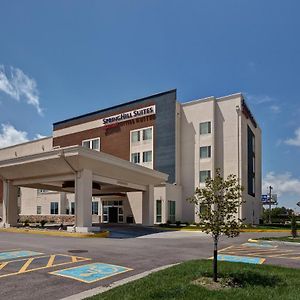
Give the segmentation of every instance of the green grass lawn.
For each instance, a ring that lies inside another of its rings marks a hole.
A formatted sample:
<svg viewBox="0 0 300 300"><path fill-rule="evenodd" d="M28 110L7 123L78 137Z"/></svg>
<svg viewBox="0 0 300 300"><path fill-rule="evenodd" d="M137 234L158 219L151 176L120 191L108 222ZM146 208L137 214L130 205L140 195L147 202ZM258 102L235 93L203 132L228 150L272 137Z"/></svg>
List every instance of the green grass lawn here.
<svg viewBox="0 0 300 300"><path fill-rule="evenodd" d="M263 240L278 241L293 242L300 243L300 238L299 236L295 238L292 238L292 236L285 236L283 237L266 237L258 238L258 240Z"/></svg>
<svg viewBox="0 0 300 300"><path fill-rule="evenodd" d="M253 300L262 299L270 299L274 300L279 299L290 300L295 299L300 299L300 270L264 265L257 265L237 263L219 262L219 270L220 276L232 278L240 287L213 291L201 286L195 285L191 282L198 278L212 275L212 261L208 260L199 260L195 261L190 261L150 275L146 277L136 281L113 289L100 295L88 299L93 300L99 299L122 300L147 300L159 300L180 300L197 300L218 299L222 300L227 299L235 299L242 300L249 299Z"/></svg>

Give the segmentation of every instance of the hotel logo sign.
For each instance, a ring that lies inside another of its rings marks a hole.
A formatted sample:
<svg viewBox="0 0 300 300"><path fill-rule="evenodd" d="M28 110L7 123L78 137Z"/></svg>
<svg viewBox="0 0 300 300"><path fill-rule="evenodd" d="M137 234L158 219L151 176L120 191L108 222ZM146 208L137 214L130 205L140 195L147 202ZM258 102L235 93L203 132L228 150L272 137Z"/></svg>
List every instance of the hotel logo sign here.
<svg viewBox="0 0 300 300"><path fill-rule="evenodd" d="M111 116L106 118L100 119L100 126L108 126L122 122L134 119L152 115L156 114L156 109L155 105L151 105L151 106L146 107L126 112Z"/></svg>

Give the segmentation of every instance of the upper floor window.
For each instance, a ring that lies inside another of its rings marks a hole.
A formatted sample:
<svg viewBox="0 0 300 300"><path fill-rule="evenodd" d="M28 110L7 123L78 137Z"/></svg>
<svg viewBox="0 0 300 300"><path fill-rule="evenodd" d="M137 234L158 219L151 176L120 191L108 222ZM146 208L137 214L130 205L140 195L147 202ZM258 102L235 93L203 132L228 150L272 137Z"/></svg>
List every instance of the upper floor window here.
<svg viewBox="0 0 300 300"><path fill-rule="evenodd" d="M143 153L143 162L152 162L152 151L146 151L144 152Z"/></svg>
<svg viewBox="0 0 300 300"><path fill-rule="evenodd" d="M140 131L133 131L131 134L131 140L133 143L141 141L140 140Z"/></svg>
<svg viewBox="0 0 300 300"><path fill-rule="evenodd" d="M92 149L98 151L100 151L100 138L94 138L96 139L91 139L82 141L82 146L86 148Z"/></svg>
<svg viewBox="0 0 300 300"><path fill-rule="evenodd" d="M200 158L210 158L211 156L211 146L202 146L204 147L200 147Z"/></svg>
<svg viewBox="0 0 300 300"><path fill-rule="evenodd" d="M210 134L211 132L211 122L202 122L204 123L200 123L200 133L201 135L206 134Z"/></svg>
<svg viewBox="0 0 300 300"><path fill-rule="evenodd" d="M205 182L207 178L211 178L211 171L209 170L202 170L204 171L200 171L199 174L199 182L201 183L205 183Z"/></svg>
<svg viewBox="0 0 300 300"><path fill-rule="evenodd" d="M146 128L148 129L144 129L143 132L143 140L151 140L152 138L152 128Z"/></svg>
<svg viewBox="0 0 300 300"><path fill-rule="evenodd" d="M140 153L132 153L131 156L131 162L134 163L139 164L140 162Z"/></svg>

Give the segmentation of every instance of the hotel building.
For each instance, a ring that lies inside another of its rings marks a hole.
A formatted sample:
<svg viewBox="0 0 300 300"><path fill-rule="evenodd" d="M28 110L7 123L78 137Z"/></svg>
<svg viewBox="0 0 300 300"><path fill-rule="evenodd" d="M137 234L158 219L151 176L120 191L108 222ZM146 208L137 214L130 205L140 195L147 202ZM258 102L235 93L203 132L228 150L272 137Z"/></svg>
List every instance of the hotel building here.
<svg viewBox="0 0 300 300"><path fill-rule="evenodd" d="M244 188L243 195L244 202L239 209L237 217L244 219L245 223L258 224L261 213L261 131L241 93L218 98L212 97L182 103L177 100L176 90L171 90L55 123L53 123L53 136L6 148L0 150L0 203L3 197L3 223L15 225L18 218L39 220L43 219L75 222L78 231L90 230L92 222L109 223L132 223L148 225L177 221L188 222L197 222L198 207L186 201L194 192L196 187L203 186L207 177L214 177L216 168L220 168L222 175L236 174Z"/></svg>

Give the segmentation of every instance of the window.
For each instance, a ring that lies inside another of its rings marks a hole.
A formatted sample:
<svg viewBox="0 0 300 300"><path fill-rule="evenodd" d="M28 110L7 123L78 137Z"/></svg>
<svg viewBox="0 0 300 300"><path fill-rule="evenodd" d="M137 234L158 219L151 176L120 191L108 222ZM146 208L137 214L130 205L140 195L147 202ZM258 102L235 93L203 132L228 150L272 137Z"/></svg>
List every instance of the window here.
<svg viewBox="0 0 300 300"><path fill-rule="evenodd" d="M58 202L51 202L50 205L50 214L58 214Z"/></svg>
<svg viewBox="0 0 300 300"><path fill-rule="evenodd" d="M202 146L204 147L200 147L200 156L201 160L203 158L210 158L211 156L211 146Z"/></svg>
<svg viewBox="0 0 300 300"><path fill-rule="evenodd" d="M211 177L211 171L209 170L202 170L204 171L200 171L199 174L199 179L200 183L205 183L206 179Z"/></svg>
<svg viewBox="0 0 300 300"><path fill-rule="evenodd" d="M131 162L136 163L134 164L139 164L140 162L140 153L132 153L131 158Z"/></svg>
<svg viewBox="0 0 300 300"><path fill-rule="evenodd" d="M82 141L82 146L86 148L92 149L98 151L100 151L100 138L96 138L94 139L86 140Z"/></svg>
<svg viewBox="0 0 300 300"><path fill-rule="evenodd" d="M200 133L201 135L206 134L210 134L211 132L211 122L202 122L204 123L200 123Z"/></svg>
<svg viewBox="0 0 300 300"><path fill-rule="evenodd" d="M152 128L146 128L148 129L144 129L143 132L143 140L151 140L152 138Z"/></svg>
<svg viewBox="0 0 300 300"><path fill-rule="evenodd" d="M93 201L92 204L92 215L98 215L98 205L99 205L98 201Z"/></svg>
<svg viewBox="0 0 300 300"><path fill-rule="evenodd" d="M143 162L152 162L152 151L146 151L144 152L143 153Z"/></svg>
<svg viewBox="0 0 300 300"><path fill-rule="evenodd" d="M92 149L94 150L98 150L99 152L100 148L100 139L96 139L92 140Z"/></svg>
<svg viewBox="0 0 300 300"><path fill-rule="evenodd" d="M41 213L41 209L42 207L41 206L37 206L37 214L40 215Z"/></svg>
<svg viewBox="0 0 300 300"><path fill-rule="evenodd" d="M248 154L247 152L248 160L248 194L252 196L255 196L255 136L249 126L248 127Z"/></svg>
<svg viewBox="0 0 300 300"><path fill-rule="evenodd" d="M41 193L47 193L51 191L44 189L39 189L37 190L38 194Z"/></svg>
<svg viewBox="0 0 300 300"><path fill-rule="evenodd" d="M140 140L140 131L134 131L132 132L131 133L131 140L133 143L141 141Z"/></svg>
<svg viewBox="0 0 300 300"><path fill-rule="evenodd" d="M75 202L71 202L71 215L75 215Z"/></svg>
<svg viewBox="0 0 300 300"><path fill-rule="evenodd" d="M162 221L162 200L156 200L156 221L157 223L161 223Z"/></svg>
<svg viewBox="0 0 300 300"><path fill-rule="evenodd" d="M176 202L174 201L168 201L169 207L169 221L173 223L175 222L176 216Z"/></svg>

